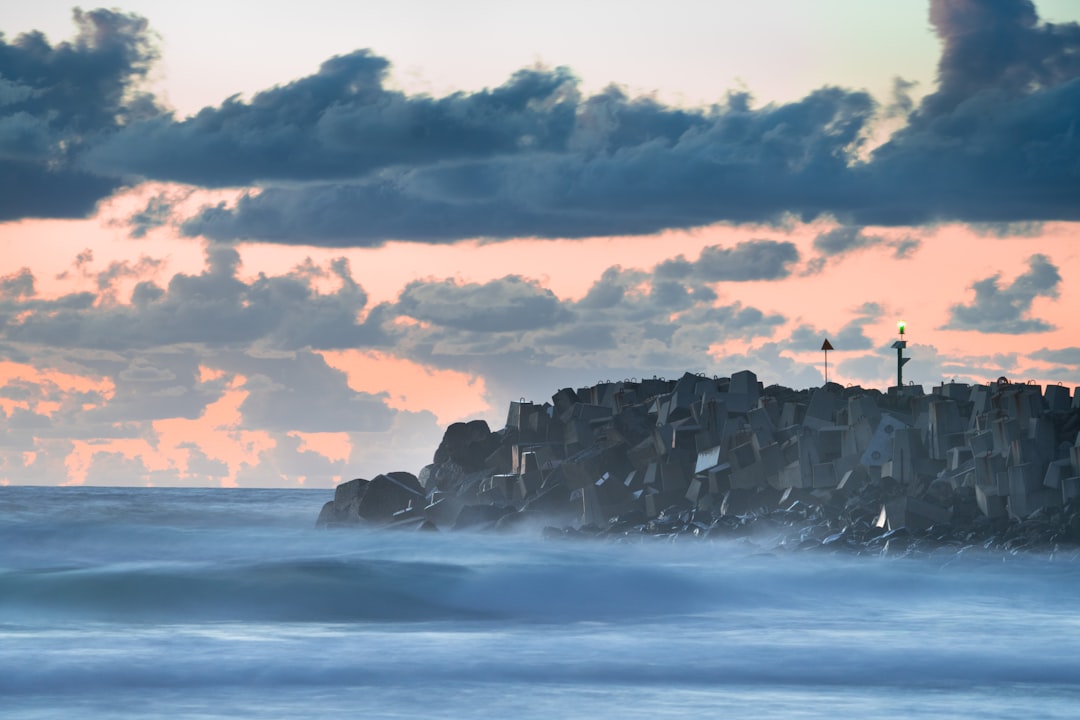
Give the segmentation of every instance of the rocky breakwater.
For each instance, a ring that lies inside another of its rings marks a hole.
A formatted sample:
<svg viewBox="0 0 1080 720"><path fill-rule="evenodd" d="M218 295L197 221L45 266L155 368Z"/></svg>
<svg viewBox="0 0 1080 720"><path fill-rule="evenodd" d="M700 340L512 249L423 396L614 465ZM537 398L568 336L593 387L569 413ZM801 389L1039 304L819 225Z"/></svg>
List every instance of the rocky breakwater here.
<svg viewBox="0 0 1080 720"><path fill-rule="evenodd" d="M319 526L366 524L425 529L508 528L534 522L553 534L616 536L635 534L743 537L773 548L829 548L863 552L906 552L945 546L1047 549L1057 546L1080 547L1080 389L999 382L982 385L943 383L928 394L919 386L891 388L889 392L833 384L801 391L761 384L750 370L719 379L687 373L677 380L654 379L602 383L588 388L558 390L549 403L511 402L505 427L494 432L481 420L449 425L431 463L417 474L394 472L340 484L318 518Z"/></svg>

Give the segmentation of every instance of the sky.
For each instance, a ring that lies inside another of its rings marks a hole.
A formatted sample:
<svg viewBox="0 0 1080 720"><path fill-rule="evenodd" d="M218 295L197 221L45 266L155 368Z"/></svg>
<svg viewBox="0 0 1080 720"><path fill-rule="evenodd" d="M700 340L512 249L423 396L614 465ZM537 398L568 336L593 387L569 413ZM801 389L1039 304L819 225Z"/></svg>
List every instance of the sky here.
<svg viewBox="0 0 1080 720"><path fill-rule="evenodd" d="M722 376L750 368L763 383L803 389L824 383L823 340L830 340L829 381L883 389L895 383L897 322L907 324L906 385L996 380L1080 386L1080 6L1071 0L733 1L669 0L665 3L339 2L271 3L133 0L105 9L41 0L4 10L0 41L0 484L54 484L329 488L344 480L428 464L447 424L479 417L501 429L510 400L546 401L558 388L691 372Z"/></svg>

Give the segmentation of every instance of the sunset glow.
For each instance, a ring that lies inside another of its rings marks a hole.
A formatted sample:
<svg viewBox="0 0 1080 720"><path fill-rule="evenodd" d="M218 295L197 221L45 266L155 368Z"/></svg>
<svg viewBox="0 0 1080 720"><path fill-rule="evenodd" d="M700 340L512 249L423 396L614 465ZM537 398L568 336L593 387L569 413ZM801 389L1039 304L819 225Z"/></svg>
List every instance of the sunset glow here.
<svg viewBox="0 0 1080 720"><path fill-rule="evenodd" d="M319 44L295 32L297 11L241 3L178 9L153 0L130 0L115 10L78 11L50 0L6 14L0 69L0 484L330 486L343 477L421 469L449 423L480 418L499 430L511 399L546 400L557 390L609 379L754 370L762 381L806 388L822 383L821 341L831 342L829 380L885 389L893 377L892 344L902 320L910 358L904 380L929 386L951 379L979 383L1003 376L1026 382L1080 386L1080 194L1078 164L1080 6L1067 2L929 0L925 3L677 2L649 24L609 2L591 4L574 27L485 3L465 3L454 13L363 12L345 3L316 2L307 10L326 33ZM67 52L97 77L73 81L57 60ZM504 29L496 45L478 18ZM195 21L221 13L213 28Z"/></svg>

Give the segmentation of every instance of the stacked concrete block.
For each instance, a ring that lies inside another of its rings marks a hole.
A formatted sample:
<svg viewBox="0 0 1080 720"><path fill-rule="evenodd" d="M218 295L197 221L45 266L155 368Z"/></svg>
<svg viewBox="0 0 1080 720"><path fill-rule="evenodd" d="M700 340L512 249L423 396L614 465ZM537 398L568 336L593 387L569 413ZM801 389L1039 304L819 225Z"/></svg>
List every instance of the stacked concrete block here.
<svg viewBox="0 0 1080 720"><path fill-rule="evenodd" d="M897 530L902 528L915 532L924 530L933 525L949 522L951 515L949 510L911 496L902 496L886 502L882 507L877 522L879 527L889 530Z"/></svg>
<svg viewBox="0 0 1080 720"><path fill-rule="evenodd" d="M1054 413L1059 413L1068 412L1071 407L1072 398L1068 389L1062 385L1050 385L1046 387L1043 395L1047 411Z"/></svg>
<svg viewBox="0 0 1080 720"><path fill-rule="evenodd" d="M950 449L961 446L964 442L964 428L961 421L959 404L953 400L937 399L929 404L929 454L932 459L946 459Z"/></svg>
<svg viewBox="0 0 1080 720"><path fill-rule="evenodd" d="M834 385L801 391L761 384L754 373L745 370L724 379L686 373L676 380L658 378L598 383L592 387L559 389L545 404L521 400L510 403L504 428L494 432L482 420L449 425L431 464L415 476L393 473L341 484L320 517L320 524L374 523L452 527L504 526L517 517L538 517L601 530L639 522L658 524L681 513L699 513L698 517L746 517L769 507L789 513L832 513L838 523L881 521L881 527L919 532L980 514L997 522L1022 521L1038 510L1050 512L1080 497L1080 412L1065 387L1028 385L943 383L927 394L907 386L889 394ZM785 491L789 501L782 509L777 503Z"/></svg>
<svg viewBox="0 0 1080 720"><path fill-rule="evenodd" d="M897 431L910 426L891 413L883 413L880 418L869 442L861 457L861 463L868 467L881 467L892 459L893 434Z"/></svg>

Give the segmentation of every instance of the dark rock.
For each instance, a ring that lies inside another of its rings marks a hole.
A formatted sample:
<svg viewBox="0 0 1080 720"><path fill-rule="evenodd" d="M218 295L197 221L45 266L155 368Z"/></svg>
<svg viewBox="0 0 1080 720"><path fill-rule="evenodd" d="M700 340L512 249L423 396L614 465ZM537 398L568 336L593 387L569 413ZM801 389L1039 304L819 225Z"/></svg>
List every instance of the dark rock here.
<svg viewBox="0 0 1080 720"><path fill-rule="evenodd" d="M626 380L555 392L551 403L511 402L505 427L495 432L482 420L450 424L430 464L417 477L401 471L342 483L317 517L319 527L360 523L419 528L516 527L528 521L562 527L560 537L605 537L647 534L668 537L776 537L780 548L918 555L939 548L987 547L1012 551L1080 544L1080 407L1072 408L1067 390L995 383L980 387L948 382L927 394L919 388L893 388L888 392L838 385L798 391L778 385L763 386L749 370L727 379L684 374L677 380Z"/></svg>
<svg viewBox="0 0 1080 720"><path fill-rule="evenodd" d="M503 516L517 512L512 506L490 505L465 505L460 511L453 526L454 530L471 529L481 529L494 526Z"/></svg>

